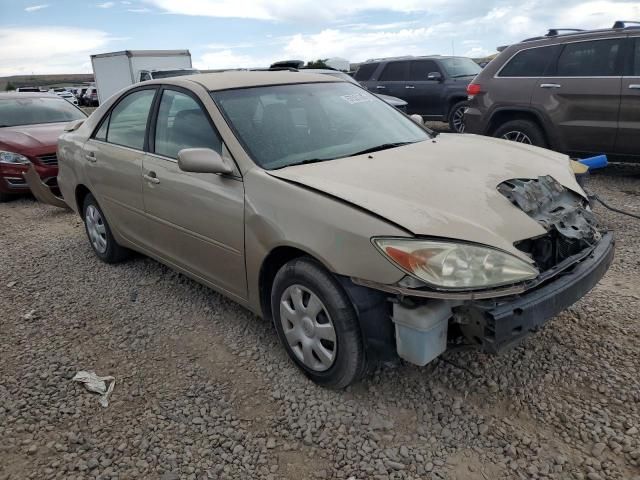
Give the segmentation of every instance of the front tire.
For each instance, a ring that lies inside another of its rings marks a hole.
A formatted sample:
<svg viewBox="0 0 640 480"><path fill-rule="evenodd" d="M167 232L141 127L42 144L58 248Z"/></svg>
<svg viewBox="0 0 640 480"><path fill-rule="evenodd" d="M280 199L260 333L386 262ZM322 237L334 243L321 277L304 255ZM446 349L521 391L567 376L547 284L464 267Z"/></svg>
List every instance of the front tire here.
<svg viewBox="0 0 640 480"><path fill-rule="evenodd" d="M83 218L87 235L92 248L97 257L106 263L118 263L128 258L130 254L129 250L117 244L104 214L93 195L88 194L85 199L83 205Z"/></svg>
<svg viewBox="0 0 640 480"><path fill-rule="evenodd" d="M538 125L529 120L521 119L508 121L497 128L493 134L494 137L540 147L544 148L548 147L544 134Z"/></svg>
<svg viewBox="0 0 640 480"><path fill-rule="evenodd" d="M453 105L450 110L449 117L449 127L452 132L459 133L465 133L464 115L468 107L468 101L460 101Z"/></svg>
<svg viewBox="0 0 640 480"><path fill-rule="evenodd" d="M313 259L303 257L290 261L281 268L274 279L271 297L271 304L275 326L281 342L291 359L303 372L306 376L319 385L336 389L342 389L358 380L366 370L366 359L364 345L356 312L345 291L331 274Z"/></svg>

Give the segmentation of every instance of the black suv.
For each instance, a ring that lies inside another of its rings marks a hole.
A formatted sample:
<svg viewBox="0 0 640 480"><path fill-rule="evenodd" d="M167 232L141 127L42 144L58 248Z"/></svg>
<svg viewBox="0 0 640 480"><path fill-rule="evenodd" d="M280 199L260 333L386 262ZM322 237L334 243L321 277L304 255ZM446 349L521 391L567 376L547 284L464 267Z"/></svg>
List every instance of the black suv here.
<svg viewBox="0 0 640 480"><path fill-rule="evenodd" d="M504 49L478 76L469 86L470 104L465 116L466 131L535 145L578 156L606 153L616 160L638 161L640 157L640 23L619 21L610 29L584 31L551 29L546 35L528 39Z"/></svg>
<svg viewBox="0 0 640 480"><path fill-rule="evenodd" d="M464 114L467 107L467 85L482 70L473 60L463 57L425 56L423 57L406 57L371 60L360 65L353 77L365 87L373 92L401 98L407 102L407 114L420 114L427 120L440 120L448 122L452 131L461 133L465 131Z"/></svg>

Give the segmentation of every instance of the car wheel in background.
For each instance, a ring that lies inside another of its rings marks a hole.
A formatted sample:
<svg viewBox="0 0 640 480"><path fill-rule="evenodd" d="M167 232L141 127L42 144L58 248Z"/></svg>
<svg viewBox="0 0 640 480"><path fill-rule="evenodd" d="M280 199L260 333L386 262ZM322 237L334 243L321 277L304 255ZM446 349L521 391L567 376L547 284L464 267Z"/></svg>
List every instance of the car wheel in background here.
<svg viewBox="0 0 640 480"><path fill-rule="evenodd" d="M302 257L291 261L282 267L275 277L272 290L271 303L274 321L278 335L289 356L305 375L319 385L337 389L344 388L359 379L366 370L366 360L363 341L356 312L346 293L333 276L314 260Z"/></svg>
<svg viewBox="0 0 640 480"><path fill-rule="evenodd" d="M89 193L85 199L83 207L83 218L87 235L94 253L103 261L107 263L116 263L126 259L130 255L130 250L118 245L113 236L111 230L103 213L95 198Z"/></svg>
<svg viewBox="0 0 640 480"><path fill-rule="evenodd" d="M521 119L509 121L503 124L496 129L493 134L494 137L540 147L547 148L547 142L541 129L532 121Z"/></svg>
<svg viewBox="0 0 640 480"><path fill-rule="evenodd" d="M455 104L454 104L450 111L449 116L449 126L451 131L457 133L465 133L464 115L468 107L468 103L465 101L461 101Z"/></svg>

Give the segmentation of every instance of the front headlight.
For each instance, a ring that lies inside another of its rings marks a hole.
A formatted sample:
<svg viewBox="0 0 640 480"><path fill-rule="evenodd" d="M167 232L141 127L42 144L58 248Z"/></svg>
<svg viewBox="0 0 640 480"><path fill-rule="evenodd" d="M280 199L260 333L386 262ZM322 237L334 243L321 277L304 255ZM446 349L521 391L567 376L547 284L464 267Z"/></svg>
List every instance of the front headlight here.
<svg viewBox="0 0 640 480"><path fill-rule="evenodd" d="M537 277L539 273L534 267L508 253L488 247L444 241L419 240L391 238L380 238L372 240L380 251L395 264L410 275L436 287L458 289L472 289L501 286Z"/></svg>
<svg viewBox="0 0 640 480"><path fill-rule="evenodd" d="M24 165L29 163L29 160L25 156L13 152L3 151L0 150L0 163L9 164L15 164Z"/></svg>

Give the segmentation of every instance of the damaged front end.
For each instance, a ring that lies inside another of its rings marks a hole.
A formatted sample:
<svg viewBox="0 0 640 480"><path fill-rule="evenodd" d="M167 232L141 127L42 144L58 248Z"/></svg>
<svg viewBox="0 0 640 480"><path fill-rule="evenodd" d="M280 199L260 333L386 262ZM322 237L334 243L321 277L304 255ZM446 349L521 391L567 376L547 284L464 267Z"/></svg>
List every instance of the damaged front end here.
<svg viewBox="0 0 640 480"><path fill-rule="evenodd" d="M599 227L587 200L577 193L566 188L549 175L534 179L514 179L503 182L496 188L504 197L543 227L546 233L540 236L516 242L514 246L527 255L533 262L540 273L536 278L514 285L478 291L437 291L424 285L412 288L408 286L416 281L404 281L392 287L386 286L381 289L394 293L392 318L395 328L396 349L399 356L412 363L424 365L445 351L454 342L475 345L490 353L497 353L515 344L582 297L597 284L607 271L613 259L614 239L612 234Z"/></svg>

